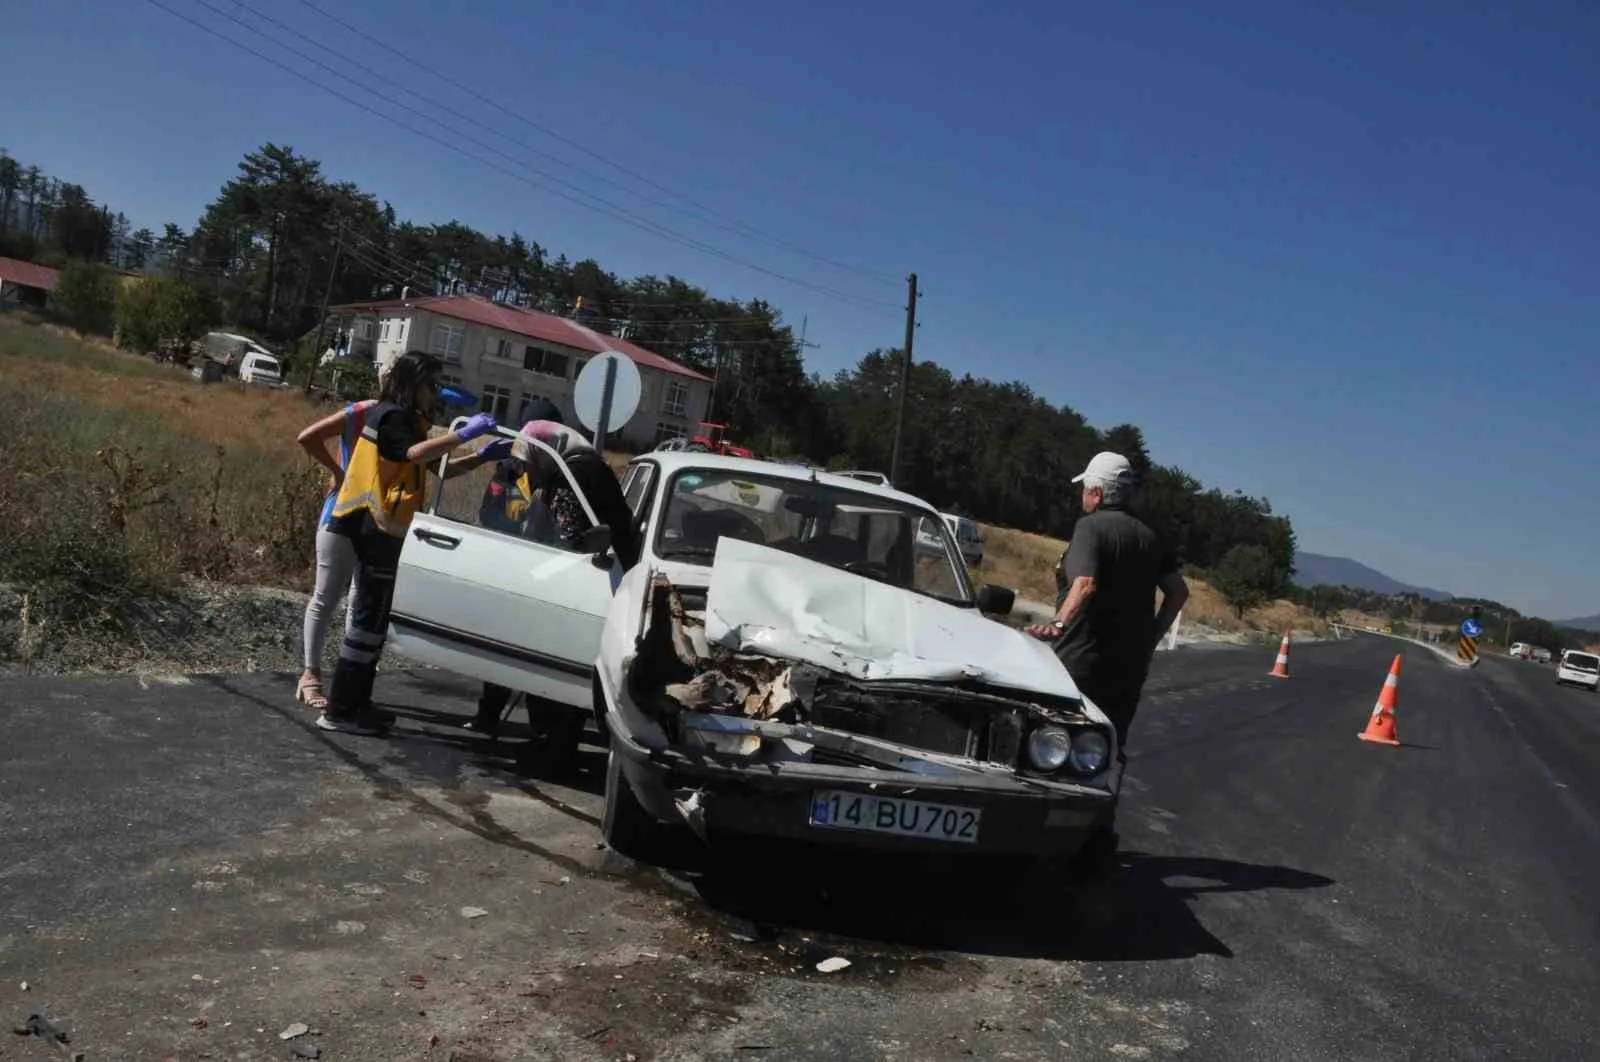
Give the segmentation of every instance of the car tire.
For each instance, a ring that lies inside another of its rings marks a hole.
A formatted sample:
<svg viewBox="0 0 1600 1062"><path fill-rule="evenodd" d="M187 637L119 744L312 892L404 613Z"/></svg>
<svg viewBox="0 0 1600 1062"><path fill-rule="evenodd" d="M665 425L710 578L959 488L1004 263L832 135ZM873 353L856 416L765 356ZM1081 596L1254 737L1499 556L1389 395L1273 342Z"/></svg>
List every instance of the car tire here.
<svg viewBox="0 0 1600 1062"><path fill-rule="evenodd" d="M658 850L666 828L651 817L638 799L622 770L622 758L614 744L608 751L604 793L604 806L602 818L602 835L608 847L623 856L642 861L651 861L652 854Z"/></svg>

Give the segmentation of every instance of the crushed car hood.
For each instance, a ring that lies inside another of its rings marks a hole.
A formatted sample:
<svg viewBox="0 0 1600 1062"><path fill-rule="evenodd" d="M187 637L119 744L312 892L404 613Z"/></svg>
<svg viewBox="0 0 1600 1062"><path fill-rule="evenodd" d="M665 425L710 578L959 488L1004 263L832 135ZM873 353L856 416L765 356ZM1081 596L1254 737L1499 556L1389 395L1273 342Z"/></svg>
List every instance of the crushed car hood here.
<svg viewBox="0 0 1600 1062"><path fill-rule="evenodd" d="M726 537L719 540L712 568L705 615L706 641L736 651L762 653L810 663L860 679L947 682L967 680L1038 695L1078 699L1080 694L1069 674L1047 645L979 613L767 547Z"/></svg>

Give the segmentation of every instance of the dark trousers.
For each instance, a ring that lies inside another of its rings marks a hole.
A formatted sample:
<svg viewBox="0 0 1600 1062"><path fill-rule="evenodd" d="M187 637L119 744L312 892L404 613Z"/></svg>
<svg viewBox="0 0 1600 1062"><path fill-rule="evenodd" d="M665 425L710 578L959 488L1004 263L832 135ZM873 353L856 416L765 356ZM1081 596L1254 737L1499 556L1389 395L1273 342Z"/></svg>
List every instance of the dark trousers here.
<svg viewBox="0 0 1600 1062"><path fill-rule="evenodd" d="M402 540L382 533L373 532L350 536L356 556L355 591L351 605L351 625L342 642L328 695L330 713L338 715L353 714L367 710L371 705L375 671L385 640L392 604Z"/></svg>
<svg viewBox="0 0 1600 1062"><path fill-rule="evenodd" d="M479 699L475 726L481 731L492 731L497 728L513 693L510 688L484 681Z"/></svg>

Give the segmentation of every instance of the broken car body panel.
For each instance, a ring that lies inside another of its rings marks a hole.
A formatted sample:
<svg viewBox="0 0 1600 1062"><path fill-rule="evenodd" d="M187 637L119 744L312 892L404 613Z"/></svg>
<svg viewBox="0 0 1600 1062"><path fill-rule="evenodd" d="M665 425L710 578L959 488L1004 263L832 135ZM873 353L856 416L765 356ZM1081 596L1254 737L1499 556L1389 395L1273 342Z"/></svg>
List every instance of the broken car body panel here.
<svg viewBox="0 0 1600 1062"><path fill-rule="evenodd" d="M713 645L801 660L867 680L902 679L935 682L976 681L991 686L1077 700L1082 695L1048 645L1017 633L977 612L784 552L741 541L724 539L719 545L712 569L706 615L706 636Z"/></svg>
<svg viewBox="0 0 1600 1062"><path fill-rule="evenodd" d="M719 544L706 591L679 589L659 573L651 580L636 646L613 704L615 747L631 761L623 767L642 804L659 819L681 818L704 837L714 829L881 847L1068 855L1113 811L1120 782L1109 720L1082 696L1048 648L967 609L750 543L725 539ZM1031 769L1023 750L1030 730L1041 726L1102 732L1108 752L1103 770L1081 773ZM630 740L630 720L653 722L651 736ZM961 660L960 645L986 666L973 666Z"/></svg>

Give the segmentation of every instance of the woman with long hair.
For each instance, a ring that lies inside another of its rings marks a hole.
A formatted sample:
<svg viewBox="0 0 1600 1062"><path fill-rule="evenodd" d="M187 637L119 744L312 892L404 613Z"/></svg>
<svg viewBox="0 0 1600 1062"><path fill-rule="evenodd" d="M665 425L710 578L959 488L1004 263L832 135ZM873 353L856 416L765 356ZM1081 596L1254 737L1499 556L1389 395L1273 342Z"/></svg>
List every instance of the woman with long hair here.
<svg viewBox="0 0 1600 1062"><path fill-rule="evenodd" d="M323 691L321 664L326 637L333 615L346 600L346 589L352 587L356 560L349 538L331 531L332 509L354 446L364 427L366 411L377 403L375 398L346 404L341 409L303 428L296 441L307 454L329 472L328 487L315 532L316 574L314 589L305 609L303 621L303 669L295 690L295 701L321 711L328 703ZM329 442L338 439L338 454L330 452ZM346 631L350 625L351 611L346 610Z"/></svg>
<svg viewBox="0 0 1600 1062"><path fill-rule="evenodd" d="M436 458L495 429L495 419L485 411L472 416L460 429L429 437L430 422L439 400L441 361L431 354L412 350L398 359L386 374L379 402L365 412L365 424L355 444L331 510L329 530L348 539L355 557L355 582L350 619L324 709L316 722L322 729L363 733L383 732L393 721L393 714L376 710L371 701L373 678L385 639L400 553L412 517L426 499L425 469L433 469ZM508 454L512 440L499 438L467 457L450 458L443 473L447 478Z"/></svg>

